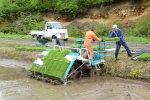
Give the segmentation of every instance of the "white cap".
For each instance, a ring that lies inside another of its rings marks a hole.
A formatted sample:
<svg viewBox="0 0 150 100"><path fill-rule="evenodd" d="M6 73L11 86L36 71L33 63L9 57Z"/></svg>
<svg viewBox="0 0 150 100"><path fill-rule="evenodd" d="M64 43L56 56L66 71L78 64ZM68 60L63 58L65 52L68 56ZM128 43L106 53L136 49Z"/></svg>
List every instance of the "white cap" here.
<svg viewBox="0 0 150 100"><path fill-rule="evenodd" d="M117 25L113 25L112 28L117 28Z"/></svg>

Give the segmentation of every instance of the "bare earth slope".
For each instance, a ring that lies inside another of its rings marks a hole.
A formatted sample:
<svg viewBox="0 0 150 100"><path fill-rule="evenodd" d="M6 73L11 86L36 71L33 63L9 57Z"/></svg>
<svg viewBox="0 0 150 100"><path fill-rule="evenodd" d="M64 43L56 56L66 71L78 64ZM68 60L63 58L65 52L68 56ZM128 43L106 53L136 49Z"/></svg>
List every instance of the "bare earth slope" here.
<svg viewBox="0 0 150 100"><path fill-rule="evenodd" d="M139 20L139 19L143 19L146 15L150 14L150 0L142 0L139 2L133 3L130 1L126 1L124 0L124 2L117 3L111 4L104 4L91 8L90 7L84 15L77 16L79 17L73 20L70 20L66 18L62 17L62 15L50 13L45 14L45 17L44 17L46 21L59 21L61 22L67 27L71 25L79 26L81 27L86 24L91 23L93 21L97 21L95 22L106 24L111 26L114 23L120 21L123 26L129 22L135 22Z"/></svg>

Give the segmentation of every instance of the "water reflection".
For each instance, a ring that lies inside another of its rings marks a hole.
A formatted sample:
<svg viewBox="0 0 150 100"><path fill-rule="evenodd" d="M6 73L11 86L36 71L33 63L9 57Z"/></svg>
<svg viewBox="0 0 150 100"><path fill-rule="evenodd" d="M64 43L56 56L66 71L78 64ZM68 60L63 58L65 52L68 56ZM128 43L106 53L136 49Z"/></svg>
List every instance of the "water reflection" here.
<svg viewBox="0 0 150 100"><path fill-rule="evenodd" d="M0 91L0 100L4 100L2 98L2 93Z"/></svg>

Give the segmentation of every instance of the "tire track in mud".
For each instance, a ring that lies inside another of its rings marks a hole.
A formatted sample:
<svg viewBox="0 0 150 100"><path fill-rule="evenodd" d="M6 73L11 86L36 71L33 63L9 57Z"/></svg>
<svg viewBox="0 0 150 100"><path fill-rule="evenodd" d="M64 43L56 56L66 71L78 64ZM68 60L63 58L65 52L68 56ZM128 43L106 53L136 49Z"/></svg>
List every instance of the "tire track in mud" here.
<svg viewBox="0 0 150 100"><path fill-rule="evenodd" d="M92 78L94 79L88 78L84 78L80 80L75 80L74 83L64 85L56 86L35 80L36 79L31 79L25 75L21 74L20 74L18 69L23 68L29 69L31 65L30 63L22 62L14 60L4 59L0 59L0 65L6 68L6 72L0 73L0 100L1 100L2 97L4 100L16 100L21 98L21 100L72 100L150 100L150 83L133 80L128 80L119 78L107 77L101 77L103 76ZM6 77L6 79L5 80L1 77ZM9 70L11 71L9 73L8 69ZM13 78L8 78L8 77L12 77ZM38 88L40 89L35 89ZM42 95L40 94L43 93Z"/></svg>
<svg viewBox="0 0 150 100"><path fill-rule="evenodd" d="M148 94L150 94L150 92L146 89L147 88L141 85L130 84L126 84L118 83L119 84L113 83L105 83L101 86L97 86L89 84L84 85L86 89L86 87L92 87L93 89L89 91L73 94L74 98L75 96L74 100L149 100L150 98L150 97L143 99L145 98L137 93L136 95L136 92L134 93L135 90L147 93Z"/></svg>

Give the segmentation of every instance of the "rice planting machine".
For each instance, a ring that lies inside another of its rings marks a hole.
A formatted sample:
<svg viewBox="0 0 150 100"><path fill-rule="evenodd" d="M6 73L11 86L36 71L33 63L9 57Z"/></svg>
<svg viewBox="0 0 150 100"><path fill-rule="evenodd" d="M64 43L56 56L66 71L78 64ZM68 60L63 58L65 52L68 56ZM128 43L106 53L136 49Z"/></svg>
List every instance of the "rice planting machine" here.
<svg viewBox="0 0 150 100"><path fill-rule="evenodd" d="M28 74L31 78L36 78L34 79L40 80L51 83L55 85L60 84L65 84L72 81L73 80L78 78L89 77L99 76L101 67L102 66L105 64L105 60L104 58L108 56L112 56L113 55L104 54L107 52L112 52L104 49L107 48L111 48L111 46L106 46L105 43L112 43L110 42L97 42L98 46L95 47L97 50L94 49L94 55L93 62L94 60L94 64L93 66L89 59L87 55L87 57L85 60L82 56L82 55L84 52L88 52L83 46L84 39L78 39L76 40L75 41L75 46L69 47L64 47L58 46L59 48L48 49L44 51L40 54L37 54L36 57L37 57L30 68ZM104 45L101 45L102 44Z"/></svg>

